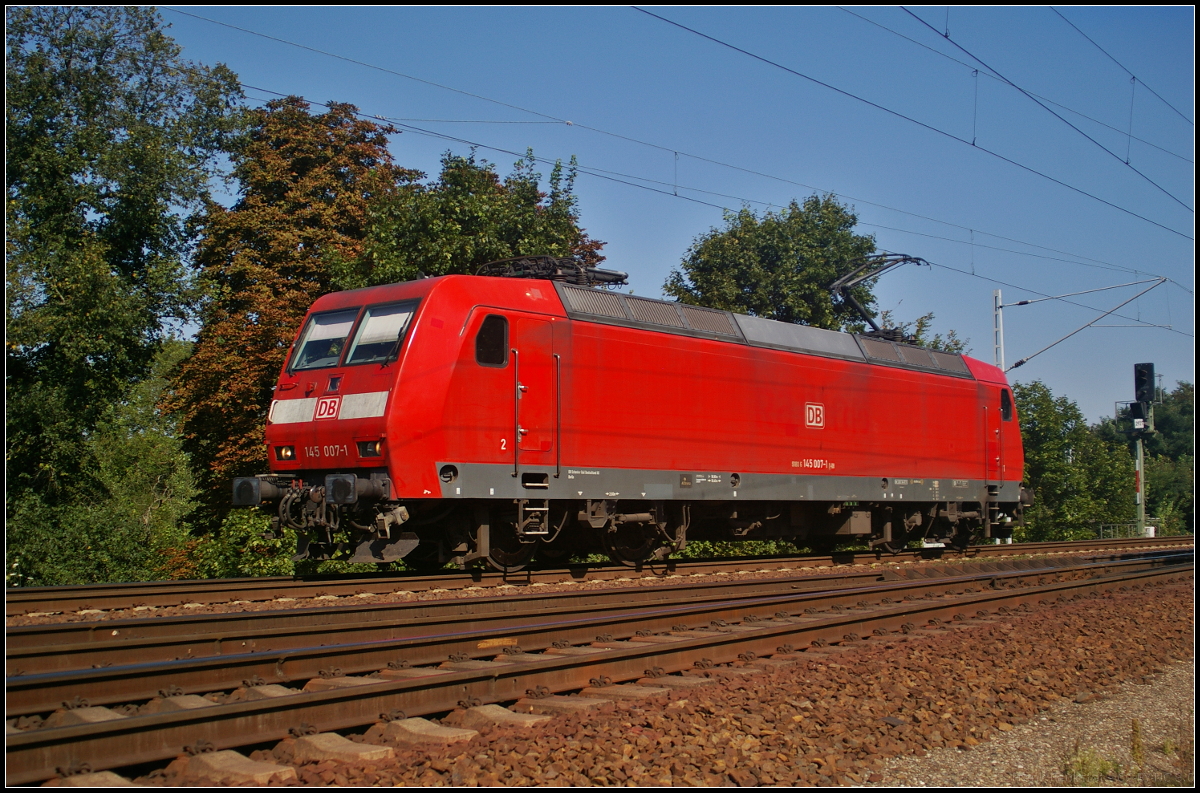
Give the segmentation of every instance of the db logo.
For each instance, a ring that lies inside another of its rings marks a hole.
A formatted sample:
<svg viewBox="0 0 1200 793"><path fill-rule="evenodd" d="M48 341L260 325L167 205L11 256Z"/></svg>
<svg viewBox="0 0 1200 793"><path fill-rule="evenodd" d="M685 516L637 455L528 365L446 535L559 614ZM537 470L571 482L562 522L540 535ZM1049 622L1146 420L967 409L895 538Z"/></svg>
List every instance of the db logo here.
<svg viewBox="0 0 1200 793"><path fill-rule="evenodd" d="M824 405L819 403L806 403L805 407L806 419L806 426L810 428L824 428L825 422Z"/></svg>
<svg viewBox="0 0 1200 793"><path fill-rule="evenodd" d="M341 396L333 396L321 398L317 401L314 420L331 419L336 419L340 409Z"/></svg>

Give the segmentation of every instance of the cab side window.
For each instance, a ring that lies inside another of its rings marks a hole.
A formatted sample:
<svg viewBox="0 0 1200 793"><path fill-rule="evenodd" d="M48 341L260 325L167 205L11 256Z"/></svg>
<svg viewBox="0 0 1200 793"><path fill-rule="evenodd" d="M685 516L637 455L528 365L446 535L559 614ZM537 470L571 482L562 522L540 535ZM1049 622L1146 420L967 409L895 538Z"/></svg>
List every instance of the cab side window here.
<svg viewBox="0 0 1200 793"><path fill-rule="evenodd" d="M1010 421L1013 419L1013 403L1012 398L1008 389L1001 389L1000 413L1003 421Z"/></svg>
<svg viewBox="0 0 1200 793"><path fill-rule="evenodd" d="M505 317L498 315L488 315L484 320L477 334L475 342L475 350L476 360L480 365L501 367L506 366L508 353L508 323Z"/></svg>

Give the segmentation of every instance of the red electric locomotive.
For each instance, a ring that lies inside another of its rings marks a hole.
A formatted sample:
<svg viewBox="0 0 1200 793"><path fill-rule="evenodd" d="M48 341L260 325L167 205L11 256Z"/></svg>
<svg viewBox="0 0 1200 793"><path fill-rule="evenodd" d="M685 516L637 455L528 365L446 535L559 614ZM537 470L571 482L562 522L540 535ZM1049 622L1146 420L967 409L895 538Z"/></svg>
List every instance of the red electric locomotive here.
<svg viewBox="0 0 1200 793"><path fill-rule="evenodd" d="M626 565L664 557L694 539L786 539L815 548L855 539L893 550L911 539L957 543L1007 532L1020 509L1023 453L1012 395L1002 371L978 360L870 335L841 333L613 292L588 286L588 267L553 266L544 278L449 276L330 294L316 301L302 325L277 384L265 434L271 473L234 480L234 505L278 502L278 525L294 528L300 537L297 558L349 556L350 560L435 565L484 559L501 571L520 569L537 551L549 558L598 547Z"/></svg>

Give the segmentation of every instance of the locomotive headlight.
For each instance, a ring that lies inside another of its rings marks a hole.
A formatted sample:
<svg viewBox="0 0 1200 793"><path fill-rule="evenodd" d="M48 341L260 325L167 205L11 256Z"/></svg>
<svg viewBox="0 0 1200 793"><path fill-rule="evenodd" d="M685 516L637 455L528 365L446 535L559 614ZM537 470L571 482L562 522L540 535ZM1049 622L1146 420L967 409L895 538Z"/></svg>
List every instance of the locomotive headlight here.
<svg viewBox="0 0 1200 793"><path fill-rule="evenodd" d="M295 458L294 446L277 446L275 449L277 459L281 461L289 461Z"/></svg>
<svg viewBox="0 0 1200 793"><path fill-rule="evenodd" d="M360 457L380 457L382 454L382 440L375 440L373 441L361 441L357 442Z"/></svg>

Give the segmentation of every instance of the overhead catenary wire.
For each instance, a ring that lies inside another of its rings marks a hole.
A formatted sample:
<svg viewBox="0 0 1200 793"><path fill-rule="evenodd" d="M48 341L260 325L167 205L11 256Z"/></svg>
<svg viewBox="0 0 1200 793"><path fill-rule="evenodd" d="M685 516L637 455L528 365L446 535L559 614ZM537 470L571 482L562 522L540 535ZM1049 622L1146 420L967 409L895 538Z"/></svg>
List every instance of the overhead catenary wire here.
<svg viewBox="0 0 1200 793"><path fill-rule="evenodd" d="M1148 223L1185 239L1194 240L1191 236L1073 185L1030 167L985 147L974 145L964 138L839 88L725 41L639 7L633 9L700 37L796 76L947 138L957 141L1039 177Z"/></svg>
<svg viewBox="0 0 1200 793"><path fill-rule="evenodd" d="M1018 301L1014 303L1010 303L999 306L1003 308L1030 305L1051 300L1057 300L1063 298L1104 291L1147 283L1159 282L1164 279L1148 279L1107 286L1067 293L1060 295Z"/></svg>
<svg viewBox="0 0 1200 793"><path fill-rule="evenodd" d="M1056 8L1052 6L1050 8L1065 22L1123 70L1133 79L1140 83L1158 99L1187 122L1194 127L1194 121L1188 117L1171 103L1155 91L1102 47L1094 40L1073 23Z"/></svg>
<svg viewBox="0 0 1200 793"><path fill-rule="evenodd" d="M859 220L859 225L949 242L961 245L980 248L1034 258L1071 264L1118 272L1154 274L1141 269L1116 265L1096 264L1064 258L1026 252L1014 249L991 245L969 240L960 240L948 237ZM1155 276L1167 278L1170 283L1191 295L1192 290L1165 276Z"/></svg>
<svg viewBox="0 0 1200 793"><path fill-rule="evenodd" d="M940 219L791 179L687 152L677 147L666 146L560 118L484 96L406 74L401 72L322 50L285 39L169 7L161 8L206 22L336 59L359 65L470 97L535 115L541 118L639 145L747 174L824 193L828 193L853 202L879 208L977 234L981 234L1012 243L1121 268L1114 263L1049 247ZM1191 290L1173 281L1190 294Z"/></svg>
<svg viewBox="0 0 1200 793"><path fill-rule="evenodd" d="M1004 371L1010 371L1023 365L1035 357L1045 352L1070 338L1088 327L1092 326L1101 319L1112 314L1120 308L1161 285L1165 280L1159 279L1151 286L1083 325L1034 353L1019 360Z"/></svg>
<svg viewBox="0 0 1200 793"><path fill-rule="evenodd" d="M633 182L642 182L663 187L652 191L667 195L666 187L671 187L671 195L715 208L730 210L729 206L710 203L679 194L679 190L683 190L736 201L742 204L754 204L765 207L777 206L777 202L756 199L680 184L677 180L670 182L596 167L576 164L577 172L645 189L644 185ZM1098 261L1083 261L1035 253L906 229L863 220L858 220L859 225L992 250L1023 256L1093 268L1145 274L1144 270ZM515 156L524 156L517 152L462 138L409 125L401 118L363 113L367 117L397 124L400 128L424 136L433 137ZM245 84L241 84L245 88L280 97L286 94ZM1190 289L1168 278L1173 284L1191 294ZM551 159L535 157L540 162L551 164ZM305 99L312 104L326 106L321 102ZM961 228L973 234L975 229ZM1024 245L1020 240L1011 240Z"/></svg>
<svg viewBox="0 0 1200 793"><path fill-rule="evenodd" d="M1194 160L1136 135L1132 135L1130 131L1121 129L1064 104L1029 90L1030 95L1082 118L1116 132L1145 145L1194 165ZM862 15L848 8L839 6L838 8L846 13L896 36L945 59L960 65L975 73L976 80L980 70L975 66L952 56L877 21ZM983 70L982 75L997 82L1004 83L1003 79Z"/></svg>
<svg viewBox="0 0 1200 793"><path fill-rule="evenodd" d="M665 196L678 198L695 203L728 211L730 208L677 193L679 186L674 186L674 191L665 189L668 183L601 169L596 169L576 165L578 173L646 190ZM459 137L400 123L391 117L363 112L356 112L360 117L387 122L395 122L403 129L417 134L458 143L473 147L525 158L527 154ZM937 266L957 272L982 278L990 282L1044 296L1041 292L1012 284L999 281L945 265L937 264ZM747 202L770 206L769 202L697 190L708 194L731 198L743 202ZM242 83L242 87L255 91L281 97L286 94ZM1151 323L1144 323L1140 319L1118 315L1125 319L1141 323L1146 326L1155 327L1165 327ZM649 186L629 180L640 180L664 185L664 189ZM535 161L549 165L556 162L544 157L534 156ZM329 107L328 103L321 102L300 97L305 101L318 106ZM1100 310L1073 301L1063 300L1069 304L1093 310ZM1156 276L1162 283L1172 280L1164 276ZM940 238L952 242L962 242L946 238ZM903 232L906 230L881 227ZM878 224L862 223L868 226L875 226ZM1125 268L1132 272L1145 272ZM1170 328L1165 328L1178 333L1183 333ZM683 187L682 189L690 190L695 188ZM935 236L924 234L920 236ZM1011 253L1021 253L1016 250ZM905 232L919 234L919 232ZM1033 256L1037 254L1023 254Z"/></svg>
<svg viewBox="0 0 1200 793"><path fill-rule="evenodd" d="M1080 308L1098 312L1102 309L1082 303L1057 296L1050 295L1024 286L1000 280L996 278L971 272L963 269L926 259L931 266L983 280L989 283L1022 291L1037 295ZM1138 327L1152 327L1161 329L1190 338L1194 338L1195 334L1177 329L1172 326L1146 322L1136 318L1118 314L1117 316L1138 323ZM1165 283L1170 279L1162 278L1157 278L1158 284Z"/></svg>
<svg viewBox="0 0 1200 793"><path fill-rule="evenodd" d="M1124 159L1078 127L1060 115L1020 86L1017 85L955 41L947 36L946 40L965 54L993 73L997 77L1058 119L1087 140L1124 165L1148 183L1189 211L1194 212L1193 208L1152 179L1136 167L1129 163L1128 158ZM931 25L906 7L900 6L904 11L932 30L937 31Z"/></svg>

